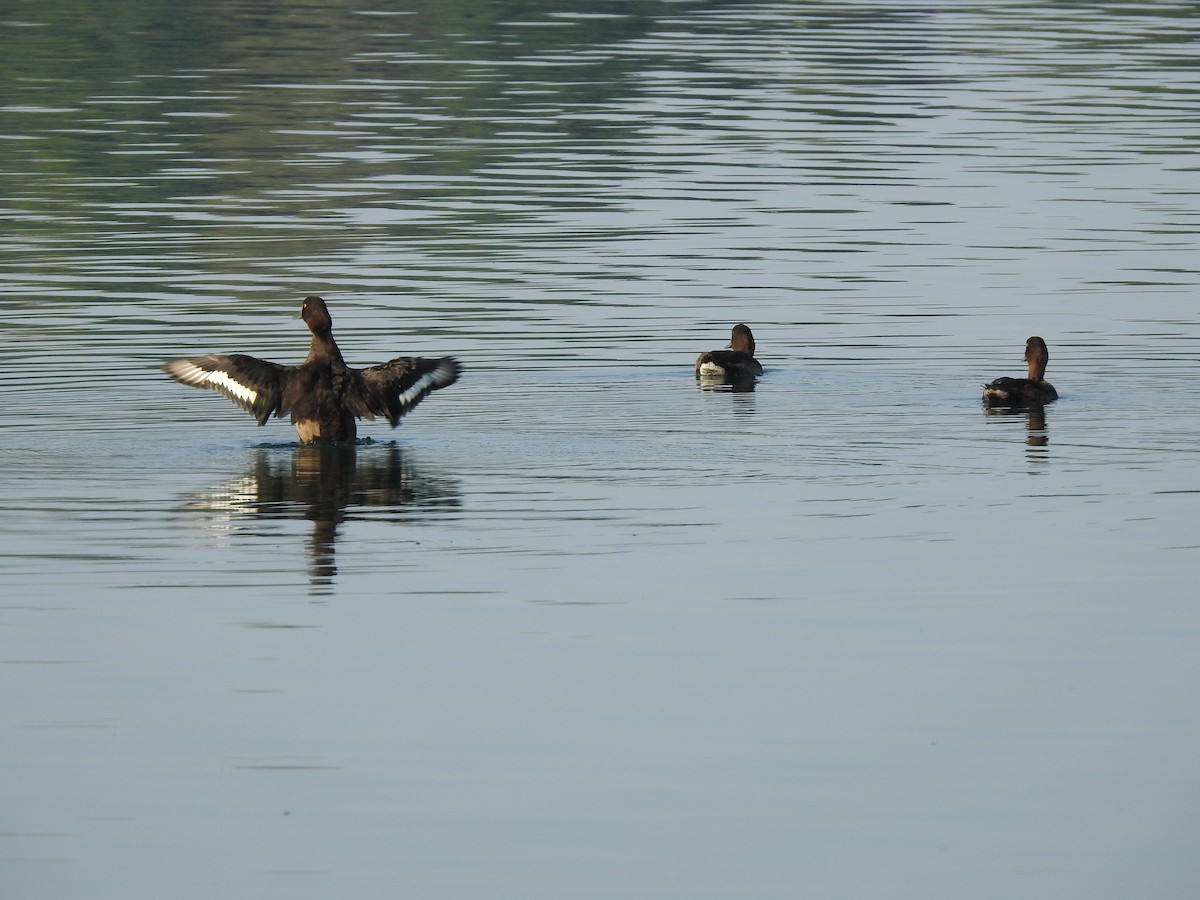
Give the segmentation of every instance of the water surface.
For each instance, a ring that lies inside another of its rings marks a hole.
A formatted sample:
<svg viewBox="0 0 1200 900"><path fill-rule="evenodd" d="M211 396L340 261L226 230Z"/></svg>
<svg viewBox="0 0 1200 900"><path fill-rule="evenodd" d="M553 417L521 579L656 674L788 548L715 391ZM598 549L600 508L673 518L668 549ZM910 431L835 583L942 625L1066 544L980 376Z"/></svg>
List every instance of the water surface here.
<svg viewBox="0 0 1200 900"><path fill-rule="evenodd" d="M1193 4L663 2L410 4L400 11L333 4L127 4L118 12L65 1L6 10L0 42L11 73L3 109L0 392L3 771L0 886L11 897L1047 897L1193 897L1197 888L1198 559L1197 92ZM299 448L286 421L263 427L219 397L172 384L157 369L163 359L218 350L298 362L307 342L294 313L305 293L326 296L351 365L407 354L459 356L462 382L427 399L397 431L369 422L352 452ZM988 414L978 402L983 381L1021 371L1024 340L1045 337L1060 401L1042 410ZM766 373L751 392L698 386L690 364L740 320L754 327Z"/></svg>

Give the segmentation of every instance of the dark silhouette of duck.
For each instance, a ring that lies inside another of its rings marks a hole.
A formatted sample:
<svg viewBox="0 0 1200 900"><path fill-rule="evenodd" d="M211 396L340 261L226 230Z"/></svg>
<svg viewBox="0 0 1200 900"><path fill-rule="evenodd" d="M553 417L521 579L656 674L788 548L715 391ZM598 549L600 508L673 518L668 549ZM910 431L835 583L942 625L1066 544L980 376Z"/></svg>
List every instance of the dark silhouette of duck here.
<svg viewBox="0 0 1200 900"><path fill-rule="evenodd" d="M333 337L331 316L322 297L305 297L300 314L313 335L309 353L303 364L287 366L245 355L209 355L202 358L169 361L162 367L169 376L183 384L215 390L252 414L260 427L273 415L279 418L289 413L302 444L324 442L347 443L356 440L356 419L383 416L393 426L429 393L455 383L461 368L453 357L434 359L402 357L364 369L348 368Z"/></svg>
<svg viewBox="0 0 1200 900"><path fill-rule="evenodd" d="M749 379L763 374L763 366L754 358L755 348L755 340L749 327L744 324L738 324L733 327L730 342L726 349L709 351L701 354L696 361L695 372L697 377L720 378L731 380Z"/></svg>
<svg viewBox="0 0 1200 900"><path fill-rule="evenodd" d="M983 401L987 406L1020 406L1043 405L1055 400L1058 396L1054 387L1044 377L1048 359L1048 349L1044 340L1036 335L1027 340L1024 358L1028 365L1028 378L1001 377L984 386Z"/></svg>

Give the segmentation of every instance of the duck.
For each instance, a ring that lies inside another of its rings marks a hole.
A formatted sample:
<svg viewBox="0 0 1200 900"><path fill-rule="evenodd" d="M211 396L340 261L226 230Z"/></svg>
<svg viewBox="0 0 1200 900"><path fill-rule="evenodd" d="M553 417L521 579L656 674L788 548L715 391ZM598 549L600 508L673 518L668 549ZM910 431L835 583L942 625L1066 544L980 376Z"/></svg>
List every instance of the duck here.
<svg viewBox="0 0 1200 900"><path fill-rule="evenodd" d="M732 380L749 379L763 374L763 367L754 357L755 349L755 341L751 330L747 325L740 323L733 327L730 342L725 349L703 352L697 359L695 366L696 377L721 378Z"/></svg>
<svg viewBox="0 0 1200 900"><path fill-rule="evenodd" d="M332 334L332 319L324 299L310 295L303 300L299 314L312 334L308 357L299 365L284 365L242 354L220 355L212 354L199 358L170 360L162 365L164 373L182 384L215 390L252 415L262 427L272 415L279 417L289 414L301 443L352 443L357 439L356 419L383 416L394 426L431 392L454 384L462 370L456 358L399 357L361 370L347 366Z"/></svg>
<svg viewBox="0 0 1200 900"><path fill-rule="evenodd" d="M1056 389L1044 377L1048 359L1048 348L1042 337L1032 336L1026 341L1025 358L1028 365L1028 378L1001 377L984 386L982 399L987 406L1019 406L1042 405L1056 400L1058 396Z"/></svg>

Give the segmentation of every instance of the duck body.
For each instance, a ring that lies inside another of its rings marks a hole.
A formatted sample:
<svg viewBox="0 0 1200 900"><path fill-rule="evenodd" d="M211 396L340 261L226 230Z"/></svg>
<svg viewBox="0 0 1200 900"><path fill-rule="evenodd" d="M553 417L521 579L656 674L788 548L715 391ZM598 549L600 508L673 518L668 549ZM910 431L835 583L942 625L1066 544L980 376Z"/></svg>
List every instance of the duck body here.
<svg viewBox="0 0 1200 900"><path fill-rule="evenodd" d="M169 361L162 367L169 376L183 384L215 390L254 416L260 426L273 416L289 415L302 443L325 442L348 443L357 439L356 419L384 416L394 428L402 417L431 392L456 382L461 367L452 357L433 359L402 357L362 370L347 366L332 335L329 312L321 297L310 296L305 299L300 313L313 335L307 360L297 365L283 365L243 354L217 355Z"/></svg>
<svg viewBox="0 0 1200 900"><path fill-rule="evenodd" d="M983 387L983 402L989 406L1020 406L1043 405L1058 399L1057 391L1044 377L1045 369L1048 362L1048 349L1042 337L1032 336L1026 342L1025 359L1028 365L1028 378L999 377Z"/></svg>
<svg viewBox="0 0 1200 900"><path fill-rule="evenodd" d="M737 324L732 330L730 345L725 349L709 351L700 354L695 365L695 373L698 378L720 378L728 380L737 380L753 378L763 374L763 366L754 358L755 342L751 330L745 324Z"/></svg>
<svg viewBox="0 0 1200 900"><path fill-rule="evenodd" d="M1026 378L1001 377L984 386L983 399L988 406L1019 406L1042 405L1056 400L1058 395L1054 386L1045 380L1037 381Z"/></svg>

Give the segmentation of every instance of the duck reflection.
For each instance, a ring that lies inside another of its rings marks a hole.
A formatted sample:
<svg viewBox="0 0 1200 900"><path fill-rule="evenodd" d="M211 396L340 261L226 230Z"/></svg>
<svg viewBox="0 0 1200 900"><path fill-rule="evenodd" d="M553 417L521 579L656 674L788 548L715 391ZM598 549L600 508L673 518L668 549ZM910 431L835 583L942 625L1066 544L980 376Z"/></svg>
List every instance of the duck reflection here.
<svg viewBox="0 0 1200 900"><path fill-rule="evenodd" d="M336 575L335 547L339 525L348 519L365 518L415 522L432 512L460 508L460 498L456 481L424 473L405 458L399 446L357 448L353 445L313 444L293 447L283 453L279 448L259 448L250 471L235 482L190 498L186 507L225 522L237 520L308 519L313 525L309 543L310 577L313 588L330 585Z"/></svg>
<svg viewBox="0 0 1200 900"><path fill-rule="evenodd" d="M696 380L697 387L704 393L727 393L732 394L728 402L728 409L726 409L726 401L722 401L714 411L719 408L722 412L730 411L735 418L754 416L755 410L755 390L756 378L737 379L701 377Z"/></svg>
<svg viewBox="0 0 1200 900"><path fill-rule="evenodd" d="M1046 448L1049 443L1046 413L1046 407L1042 404L1032 404L1026 407L985 407L985 416L991 418L1002 418L1018 416L1024 416L1026 420L1026 437L1025 442L1028 447L1036 449Z"/></svg>
<svg viewBox="0 0 1200 900"><path fill-rule="evenodd" d="M700 390L713 392L754 393L757 380L754 376L740 377L700 375L696 380L697 385Z"/></svg>

